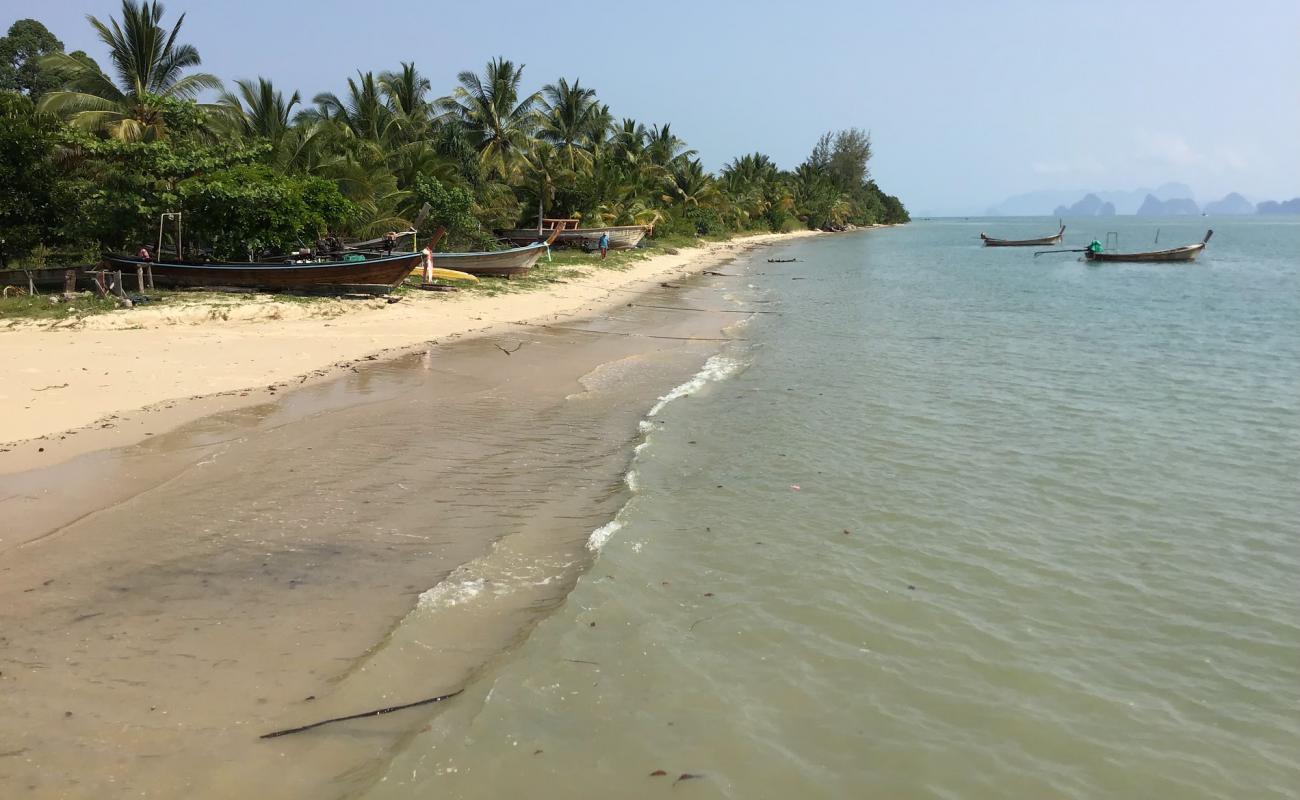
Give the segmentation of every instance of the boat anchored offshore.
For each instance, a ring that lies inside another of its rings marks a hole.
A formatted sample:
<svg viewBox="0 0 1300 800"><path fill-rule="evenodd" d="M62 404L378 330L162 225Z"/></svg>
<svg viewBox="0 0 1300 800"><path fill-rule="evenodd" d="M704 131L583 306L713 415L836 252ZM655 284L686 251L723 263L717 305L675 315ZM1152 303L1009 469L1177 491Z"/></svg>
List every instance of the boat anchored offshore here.
<svg viewBox="0 0 1300 800"><path fill-rule="evenodd" d="M1094 241L1093 245L1084 251L1084 256L1088 261L1107 262L1191 262L1204 250L1214 232L1210 228L1201 242L1163 250L1131 253L1108 252L1100 248L1099 243Z"/></svg>
<svg viewBox="0 0 1300 800"><path fill-rule="evenodd" d="M981 231L980 238L985 246L992 247L1013 247L1047 245L1059 244L1067 227L1062 223L1057 233L1047 236L1036 238L1018 240L1004 239L989 237Z"/></svg>

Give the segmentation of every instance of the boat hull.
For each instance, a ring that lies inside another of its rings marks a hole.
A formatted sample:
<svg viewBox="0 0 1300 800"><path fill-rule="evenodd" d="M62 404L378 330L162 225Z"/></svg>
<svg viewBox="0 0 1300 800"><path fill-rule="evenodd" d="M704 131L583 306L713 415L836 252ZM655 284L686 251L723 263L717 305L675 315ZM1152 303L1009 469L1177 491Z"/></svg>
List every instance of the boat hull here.
<svg viewBox="0 0 1300 800"><path fill-rule="evenodd" d="M76 290L87 290L92 288L92 281L84 272L87 267L44 268L27 270L19 269L0 270L0 287L12 286L27 290L33 285L37 291L58 291L64 289L67 284L67 273L72 271Z"/></svg>
<svg viewBox="0 0 1300 800"><path fill-rule="evenodd" d="M984 245L988 247L1021 247L1051 245L1059 244L1063 239L1065 229L1063 224L1055 235L1031 239L1013 240L994 238L981 233L980 237Z"/></svg>
<svg viewBox="0 0 1300 800"><path fill-rule="evenodd" d="M1167 250L1142 253L1114 253L1085 251L1085 258L1090 261L1115 263L1120 262L1129 263L1178 262L1191 262L1206 248L1204 242Z"/></svg>
<svg viewBox="0 0 1300 800"><path fill-rule="evenodd" d="M595 249L602 234L609 234L609 250L631 249L637 247L650 230L645 226L615 226L610 227L569 229L559 231L555 241L558 244L587 249ZM534 243L545 237L552 230L544 229L540 235L536 228L507 230L500 233L501 237L514 243Z"/></svg>
<svg viewBox="0 0 1300 800"><path fill-rule="evenodd" d="M1096 252L1089 250L1084 251L1085 258L1089 261L1108 263L1162 263L1191 262L1205 249L1214 232L1211 228L1201 242L1164 250L1134 253Z"/></svg>
<svg viewBox="0 0 1300 800"><path fill-rule="evenodd" d="M477 276L513 277L526 274L534 267L548 247L542 243L534 243L529 245L502 251L474 253L434 253L433 258L434 266L458 271Z"/></svg>
<svg viewBox="0 0 1300 800"><path fill-rule="evenodd" d="M227 288L275 291L384 293L394 288L415 268L421 266L422 256L416 252L360 261L312 263L230 263L148 262L135 258L108 255L105 260L109 269L135 273L137 267L146 266L151 269L155 285L179 288Z"/></svg>

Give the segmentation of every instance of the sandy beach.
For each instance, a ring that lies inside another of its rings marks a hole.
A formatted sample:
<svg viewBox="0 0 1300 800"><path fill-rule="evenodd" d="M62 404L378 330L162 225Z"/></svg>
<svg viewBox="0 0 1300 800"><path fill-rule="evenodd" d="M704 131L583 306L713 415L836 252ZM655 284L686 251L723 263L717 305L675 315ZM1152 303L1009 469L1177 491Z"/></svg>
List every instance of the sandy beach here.
<svg viewBox="0 0 1300 800"><path fill-rule="evenodd" d="M230 407L261 402L269 396L352 367L359 361L394 356L415 345L486 333L513 322L543 323L624 304L633 294L666 279L706 270L748 249L811 234L811 232L749 236L645 259L622 271L594 269L540 291L513 294L448 296L413 293L396 303L378 300L344 300L309 305L265 297L252 302L215 305L189 304L183 309L145 307L67 322L0 325L0 358L6 378L0 384L0 475L51 464L83 453L159 434L183 422Z"/></svg>
<svg viewBox="0 0 1300 800"><path fill-rule="evenodd" d="M7 451L0 514L10 523L0 535L0 795L35 797L343 797L372 783L397 749L443 708L428 706L266 741L260 734L455 692L515 643L564 598L594 557L587 540L627 499L623 476L643 418L655 399L689 378L731 337L751 304L741 270L691 277L772 239L764 236L644 262L625 272L600 272L541 292L492 298L422 298L325 317L189 322L124 315L93 319L76 331L10 330L0 337L25 389L6 388L7 431L39 435ZM84 424L79 433L56 433L71 420Z"/></svg>

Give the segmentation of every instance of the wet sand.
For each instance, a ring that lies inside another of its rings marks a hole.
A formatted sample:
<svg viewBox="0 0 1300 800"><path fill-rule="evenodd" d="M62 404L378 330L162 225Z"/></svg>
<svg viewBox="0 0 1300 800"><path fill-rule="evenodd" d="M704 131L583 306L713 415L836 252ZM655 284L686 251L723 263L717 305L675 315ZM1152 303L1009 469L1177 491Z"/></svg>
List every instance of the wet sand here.
<svg viewBox="0 0 1300 800"><path fill-rule="evenodd" d="M586 540L625 500L622 478L642 417L658 396L689 377L719 345L738 315L674 309L741 309L745 293L742 277L703 277L582 320L500 329L491 335L358 364L334 377L191 421L130 446L84 454L38 471L5 475L0 499L0 706L0 797L346 797L379 776L391 753L443 709L438 704L266 741L265 732L454 692L561 601L591 559ZM509 600L483 612L464 600L484 591Z"/></svg>

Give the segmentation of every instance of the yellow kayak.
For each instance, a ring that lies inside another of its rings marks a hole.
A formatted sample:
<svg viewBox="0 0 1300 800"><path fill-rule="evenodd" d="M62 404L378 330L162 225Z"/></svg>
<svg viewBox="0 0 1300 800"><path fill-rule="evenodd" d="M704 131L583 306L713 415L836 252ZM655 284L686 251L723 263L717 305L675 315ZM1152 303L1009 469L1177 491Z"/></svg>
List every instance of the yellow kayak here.
<svg viewBox="0 0 1300 800"><path fill-rule="evenodd" d="M455 270L434 267L431 271L432 277L436 279L452 281L458 281L479 282L479 278L471 274ZM423 267L412 270L412 276L423 277L424 273Z"/></svg>

